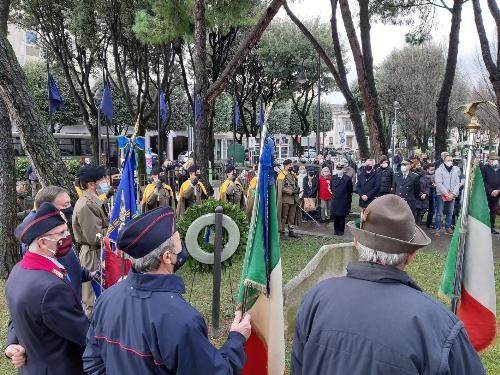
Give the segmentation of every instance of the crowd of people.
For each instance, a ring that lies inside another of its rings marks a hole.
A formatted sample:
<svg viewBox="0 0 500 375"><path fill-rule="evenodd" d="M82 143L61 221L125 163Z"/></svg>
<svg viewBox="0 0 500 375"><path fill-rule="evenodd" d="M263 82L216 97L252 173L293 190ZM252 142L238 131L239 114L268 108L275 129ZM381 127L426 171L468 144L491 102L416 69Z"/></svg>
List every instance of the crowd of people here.
<svg viewBox="0 0 500 375"><path fill-rule="evenodd" d="M101 295L97 300L90 283L99 267L102 239L108 231L110 206L114 193L115 180L102 166L84 162L76 174L75 187L80 197L72 207L69 191L57 186L47 186L37 190L31 211L18 203L21 222L14 233L22 245L23 260L11 271L5 292L11 317L5 353L24 374L39 374L166 373L206 374L239 373L245 362L244 345L250 334L251 318L237 313L225 344L218 350L208 341L205 320L181 297L185 289L182 279L175 274L187 258L186 248L176 229L175 222L190 207L214 195L214 189L190 160L180 170L167 160L152 170L150 183L137 189L142 213L121 229L117 245L130 259L133 267L127 278ZM352 280L380 283L375 294L388 295L384 288L395 288L397 301L409 310L407 285L417 290L402 269L412 261L417 249L431 242L418 225L435 228L435 235L450 234L464 181L463 174L450 155L443 153L437 163L431 163L423 156L400 161L394 173L388 158L362 160L359 166L345 159L319 156L312 165L288 159L274 167L280 232L283 238L296 237L295 228L304 220L333 221L334 235L343 236L354 192L359 195L359 204L366 222L362 229L351 223L347 226L353 234L362 261L349 268L347 277L329 284L320 284L306 297L297 317L297 326L292 355L292 373L328 373L327 369L335 368L341 373L399 373L387 371L364 372L371 365L357 360L359 353L351 353L345 363L324 359L324 353L306 339L315 323L319 330L338 331L344 315L330 300L340 301L343 289L350 289L363 301L363 285ZM414 340L439 332L432 343L421 341L405 349L413 350L419 366L438 366L437 354L429 361L424 360L430 351L439 349L449 368L464 369L453 373L482 373L483 369L458 320L445 310L425 302L423 296L418 304L411 296L415 311L423 311L423 324L413 328L401 322L405 330L417 330ZM257 168L236 170L229 162L217 193L217 199L237 205L251 217L258 180ZM496 215L500 193L500 173L497 156L491 154L482 169L491 212ZM344 339L357 346L357 323L368 318L360 313L350 319L350 332ZM380 354L387 366L411 367L410 363L399 362L388 353ZM324 303L328 312L322 317L312 317L306 309ZM342 302L345 312L357 310L355 300ZM339 293L326 300L322 293L325 288ZM302 370L303 363L315 363L317 371ZM385 311L387 321L397 321L394 311ZM435 327L418 331L428 319L432 320ZM397 340L386 338L395 349L399 344ZM450 339L446 355L441 344ZM396 286L386 286L387 278L393 279ZM399 222L390 222L396 209ZM378 336L375 329L362 334ZM19 184L18 195L27 194ZM394 253L394 242L402 246ZM339 345L343 345L338 338L330 338ZM379 239L389 237L388 244Z"/></svg>

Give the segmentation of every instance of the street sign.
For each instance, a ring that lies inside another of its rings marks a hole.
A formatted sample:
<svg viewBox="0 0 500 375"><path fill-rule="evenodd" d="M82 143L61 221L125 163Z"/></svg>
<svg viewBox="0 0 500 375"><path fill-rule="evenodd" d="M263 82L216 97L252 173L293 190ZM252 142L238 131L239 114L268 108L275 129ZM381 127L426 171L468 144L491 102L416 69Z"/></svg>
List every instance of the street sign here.
<svg viewBox="0 0 500 375"><path fill-rule="evenodd" d="M396 137L397 133L397 124L398 123L394 122L392 128L392 137Z"/></svg>

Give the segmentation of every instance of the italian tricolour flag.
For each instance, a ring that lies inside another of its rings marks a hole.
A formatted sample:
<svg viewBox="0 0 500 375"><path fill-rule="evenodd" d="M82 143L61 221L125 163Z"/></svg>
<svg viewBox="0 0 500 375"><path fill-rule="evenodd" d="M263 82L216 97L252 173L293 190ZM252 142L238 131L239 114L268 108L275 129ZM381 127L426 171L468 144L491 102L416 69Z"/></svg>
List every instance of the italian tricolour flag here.
<svg viewBox="0 0 500 375"><path fill-rule="evenodd" d="M457 315L463 322L468 335L476 351L481 351L491 346L496 336L496 304L494 270L491 230L488 207L482 175L478 167L474 170L467 223L465 247L461 280L461 296L457 311ZM453 295L458 249L458 243L460 227L457 225L452 239L440 287L440 293L451 299Z"/></svg>
<svg viewBox="0 0 500 375"><path fill-rule="evenodd" d="M285 351L282 283L282 274L277 212L276 191L274 184L272 167L273 141L269 137L260 160L260 166L258 187L255 191L255 212L250 229L240 286L238 300L240 306L245 304L245 311L251 315L252 333L245 346L247 361L241 374L248 375L283 375L285 370Z"/></svg>

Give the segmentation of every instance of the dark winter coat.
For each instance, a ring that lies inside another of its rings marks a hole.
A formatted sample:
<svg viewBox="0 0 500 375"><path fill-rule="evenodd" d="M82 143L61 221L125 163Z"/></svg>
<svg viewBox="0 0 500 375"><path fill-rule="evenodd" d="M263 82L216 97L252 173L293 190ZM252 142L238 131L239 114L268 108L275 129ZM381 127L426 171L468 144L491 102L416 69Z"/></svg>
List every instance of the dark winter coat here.
<svg viewBox="0 0 500 375"><path fill-rule="evenodd" d="M19 374L34 375L43 374L53 375L70 374L74 375L83 374L82 356L85 345L85 337L88 327L88 320L84 314L81 305L69 283L63 276L60 268L47 259L32 253L26 254L21 262L16 265L9 276L6 288L6 294L11 320L8 334L7 345L18 344L24 347L26 351L26 364L20 369ZM46 265L46 269L27 269L22 267L26 259L38 257L38 261Z"/></svg>
<svg viewBox="0 0 500 375"><path fill-rule="evenodd" d="M181 277L174 275L158 275L137 273L132 269L126 279L110 288L98 299L94 309L92 320L87 336L87 345L83 358L85 371L90 375L97 374L210 374L218 375L238 374L244 366L245 360L244 346L245 338L240 333L230 332L226 342L218 351L207 338L207 328L203 318L181 295L186 291Z"/></svg>
<svg viewBox="0 0 500 375"><path fill-rule="evenodd" d="M403 173L399 172L394 175L393 186L393 193L399 196L405 200L408 204L412 210L416 208L416 201L420 199L420 185L419 181L420 177L419 175L415 173L410 171L405 180Z"/></svg>
<svg viewBox="0 0 500 375"><path fill-rule="evenodd" d="M486 195L490 204L495 201L495 204L498 204L500 197L500 193L496 198L491 196L492 191L500 189L500 167L496 171L489 165L485 165L482 169L483 178L485 187Z"/></svg>
<svg viewBox="0 0 500 375"><path fill-rule="evenodd" d="M312 180L312 187L309 186L309 177L305 176L303 180L303 198L317 198L319 186L319 182L317 177L315 176Z"/></svg>
<svg viewBox="0 0 500 375"><path fill-rule="evenodd" d="M380 175L375 171L373 171L369 174L367 174L365 169L360 168L360 172L358 175L356 190L360 197L359 202L359 206L362 208L366 208L376 197L380 189L381 182L380 179ZM368 201L364 201L360 198L364 195L368 195Z"/></svg>
<svg viewBox="0 0 500 375"><path fill-rule="evenodd" d="M429 375L439 374L468 375L486 374L479 357L470 343L462 322L442 304L423 293L405 272L395 268L367 262L355 262L347 267L347 276L327 279L314 286L305 296L297 314L295 335L293 339L291 375L312 374Z"/></svg>
<svg viewBox="0 0 500 375"><path fill-rule="evenodd" d="M433 174L432 176L428 174L424 174L422 175L421 175L419 180L420 188L420 194L425 194L426 196L424 200L420 198L416 200L416 208L419 209L428 209L429 207L429 196L431 195L431 191L433 180Z"/></svg>
<svg viewBox="0 0 500 375"><path fill-rule="evenodd" d="M342 177L337 176L333 176L331 180L331 188L333 195L331 205L331 209L330 216L345 216L349 213L351 208L352 196L353 188L352 179L344 174Z"/></svg>
<svg viewBox="0 0 500 375"><path fill-rule="evenodd" d="M389 167L385 168L379 167L376 171L380 176L381 185L380 188L378 195L383 195L388 194L391 192L393 180L393 173L392 168Z"/></svg>

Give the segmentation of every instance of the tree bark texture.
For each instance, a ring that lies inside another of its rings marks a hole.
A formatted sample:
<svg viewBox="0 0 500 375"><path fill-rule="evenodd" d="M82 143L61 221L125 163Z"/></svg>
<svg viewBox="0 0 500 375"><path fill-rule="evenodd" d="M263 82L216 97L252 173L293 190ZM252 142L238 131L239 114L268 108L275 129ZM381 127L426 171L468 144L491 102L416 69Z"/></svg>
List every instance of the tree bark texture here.
<svg viewBox="0 0 500 375"><path fill-rule="evenodd" d="M7 34L7 23L9 14L10 0L0 0L0 32L3 32L6 36Z"/></svg>
<svg viewBox="0 0 500 375"><path fill-rule="evenodd" d="M14 149L12 141L12 131L10 119L5 105L1 99L0 102L0 204L0 278L6 279L14 265L19 261L19 245L14 235L14 231L17 223L17 219L16 215L17 211L16 200L15 179L16 173L15 166Z"/></svg>
<svg viewBox="0 0 500 375"><path fill-rule="evenodd" d="M495 20L497 32L497 60L495 64L490 47L490 45L484 25L482 17L482 12L479 0L472 0L476 28L478 33L483 61L488 72L490 81L492 83L496 98L497 110L500 116L500 9L497 2L494 0L488 0L488 6L491 14Z"/></svg>
<svg viewBox="0 0 500 375"><path fill-rule="evenodd" d="M447 143L446 143L448 127L449 103L455 75L458 55L459 39L461 16L463 0L454 0L452 11L451 25L449 37L448 51L445 69L443 81L436 104L436 116L435 149L435 155L437 159L440 153L447 150Z"/></svg>
<svg viewBox="0 0 500 375"><path fill-rule="evenodd" d="M365 135L364 126L359 108L349 87L347 82L345 68L343 64L339 38L337 32L335 33L336 38L335 40L332 23L332 35L335 52L337 67L333 63L326 52L307 28L295 15L291 10L286 2L283 5L288 15L310 42L313 47L327 66L334 78L336 84L346 100L347 106L356 135L358 141L359 151L362 158L368 157L369 151ZM343 77L340 73L342 69Z"/></svg>
<svg viewBox="0 0 500 375"><path fill-rule="evenodd" d="M376 158L383 154L386 150L385 142L380 142L380 139L384 139L383 134L383 125L376 120L381 118L379 114L378 117L376 113L378 105L376 98L372 96L368 81L367 72L365 68L365 62L361 48L358 40L349 5L348 0L339 0L340 10L350 46L351 48L356 69L360 91L364 106L365 114L368 126L371 148L371 155Z"/></svg>
<svg viewBox="0 0 500 375"><path fill-rule="evenodd" d="M22 145L31 163L37 172L42 186L57 185L65 188L77 197L66 167L61 157L59 149L53 136L48 128L40 122L38 114L34 111L33 102L27 90L26 80L22 69L17 60L13 50L5 35L0 32L0 100L4 101L11 118L15 123L18 129Z"/></svg>

